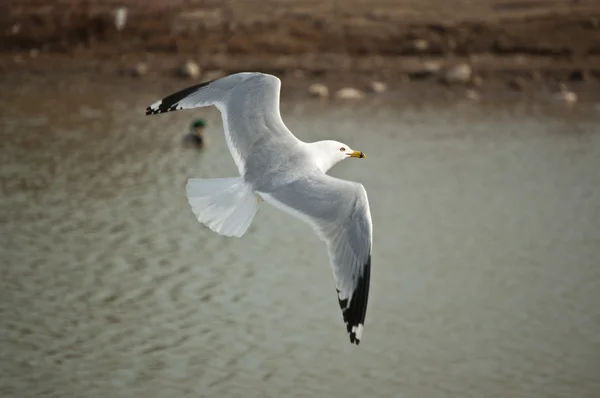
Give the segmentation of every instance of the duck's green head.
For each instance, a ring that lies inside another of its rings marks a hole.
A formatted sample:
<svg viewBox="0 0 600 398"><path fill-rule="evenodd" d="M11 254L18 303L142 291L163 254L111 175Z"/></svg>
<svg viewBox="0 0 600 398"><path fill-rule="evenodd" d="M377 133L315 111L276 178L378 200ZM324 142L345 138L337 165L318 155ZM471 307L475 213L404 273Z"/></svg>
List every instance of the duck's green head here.
<svg viewBox="0 0 600 398"><path fill-rule="evenodd" d="M201 129L205 127L205 121L202 119L196 119L193 123L192 121L191 127L194 129Z"/></svg>

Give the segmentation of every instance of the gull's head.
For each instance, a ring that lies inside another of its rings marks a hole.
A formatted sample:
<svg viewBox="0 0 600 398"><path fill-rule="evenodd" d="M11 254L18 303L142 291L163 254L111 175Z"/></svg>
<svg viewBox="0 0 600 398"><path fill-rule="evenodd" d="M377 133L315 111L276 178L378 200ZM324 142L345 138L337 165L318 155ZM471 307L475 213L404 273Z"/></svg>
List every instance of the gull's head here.
<svg viewBox="0 0 600 398"><path fill-rule="evenodd" d="M320 141L313 144L317 160L322 171L325 172L335 165L343 160L350 158L365 158L366 156L363 152L351 149L348 145L337 141L328 140L326 141Z"/></svg>

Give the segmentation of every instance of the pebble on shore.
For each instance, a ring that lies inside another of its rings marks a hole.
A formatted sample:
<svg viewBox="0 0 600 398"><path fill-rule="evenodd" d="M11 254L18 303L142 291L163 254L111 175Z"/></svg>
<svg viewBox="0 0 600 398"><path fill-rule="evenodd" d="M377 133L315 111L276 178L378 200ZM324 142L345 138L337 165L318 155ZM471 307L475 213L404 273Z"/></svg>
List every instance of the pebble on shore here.
<svg viewBox="0 0 600 398"><path fill-rule="evenodd" d="M471 79L472 75L472 69L470 65L465 63L455 65L451 66L445 69L442 76L443 81L447 84L464 84L468 83Z"/></svg>
<svg viewBox="0 0 600 398"><path fill-rule="evenodd" d="M468 89L467 91L466 89L465 96L466 98L472 101L479 101L481 98L480 94L476 91L472 89Z"/></svg>
<svg viewBox="0 0 600 398"><path fill-rule="evenodd" d="M412 45L414 49L420 52L424 52L429 49L429 43L427 40L423 39L415 39L414 41L413 39Z"/></svg>
<svg viewBox="0 0 600 398"><path fill-rule="evenodd" d="M199 78L201 73L201 70L197 63L196 63L192 61L188 60L180 67L179 73L182 77L195 80Z"/></svg>
<svg viewBox="0 0 600 398"><path fill-rule="evenodd" d="M308 91L311 96L316 97L325 98L329 96L329 91L328 87L323 84L317 83L310 85Z"/></svg>
<svg viewBox="0 0 600 398"><path fill-rule="evenodd" d="M441 70L442 69L442 65L439 61L433 60L427 60L423 62L422 67L420 74L425 76L438 74Z"/></svg>
<svg viewBox="0 0 600 398"><path fill-rule="evenodd" d="M351 87L346 87L341 89L336 92L336 96L338 99L345 100L358 100L364 98L364 93L361 91L355 88Z"/></svg>
<svg viewBox="0 0 600 398"><path fill-rule="evenodd" d="M149 68L147 64L143 62L139 62L133 66L131 70L131 74L135 77L141 77L147 74Z"/></svg>
<svg viewBox="0 0 600 398"><path fill-rule="evenodd" d="M384 83L380 81L374 81L370 83L369 87L372 92L377 93L382 93L386 91L387 91L387 85Z"/></svg>
<svg viewBox="0 0 600 398"><path fill-rule="evenodd" d="M127 7L122 6L117 8L114 12L114 20L115 28L119 31L123 30L126 26L128 10Z"/></svg>
<svg viewBox="0 0 600 398"><path fill-rule="evenodd" d="M567 104L571 104L576 103L578 99L577 94L569 90L565 84L560 84L559 89L559 91L553 95L553 98L558 101L563 102Z"/></svg>

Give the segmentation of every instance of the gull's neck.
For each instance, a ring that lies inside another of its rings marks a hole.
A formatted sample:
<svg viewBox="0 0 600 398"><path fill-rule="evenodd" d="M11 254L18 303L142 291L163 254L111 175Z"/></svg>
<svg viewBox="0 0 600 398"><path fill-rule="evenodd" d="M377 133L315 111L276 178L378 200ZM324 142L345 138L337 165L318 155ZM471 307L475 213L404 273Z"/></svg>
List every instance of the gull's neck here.
<svg viewBox="0 0 600 398"><path fill-rule="evenodd" d="M336 164L339 162L339 159L331 156L330 149L326 147L325 148L318 142L314 142L310 143L303 143L308 154L310 158L314 161L318 168L321 172L326 173Z"/></svg>

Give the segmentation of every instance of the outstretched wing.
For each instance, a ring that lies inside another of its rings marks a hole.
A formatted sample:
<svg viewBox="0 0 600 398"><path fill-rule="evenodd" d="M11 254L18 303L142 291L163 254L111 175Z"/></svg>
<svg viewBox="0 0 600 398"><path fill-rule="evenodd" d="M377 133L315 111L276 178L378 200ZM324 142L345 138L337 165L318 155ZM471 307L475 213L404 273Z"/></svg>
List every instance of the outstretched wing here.
<svg viewBox="0 0 600 398"><path fill-rule="evenodd" d="M146 108L146 115L150 115L214 105L221 112L226 139L228 147L241 175L244 174L245 161L255 143L267 141L275 136L293 140L297 140L284 124L280 116L279 103L281 80L275 76L261 73L238 73L219 79L192 86L165 97Z"/></svg>
<svg viewBox="0 0 600 398"><path fill-rule="evenodd" d="M367 195L364 187L360 184L336 178L320 173L315 173L268 193L261 193L265 201L278 208L291 214L309 224L326 244L334 276L339 303L351 342L359 344L363 330L369 293L372 238L372 223Z"/></svg>

